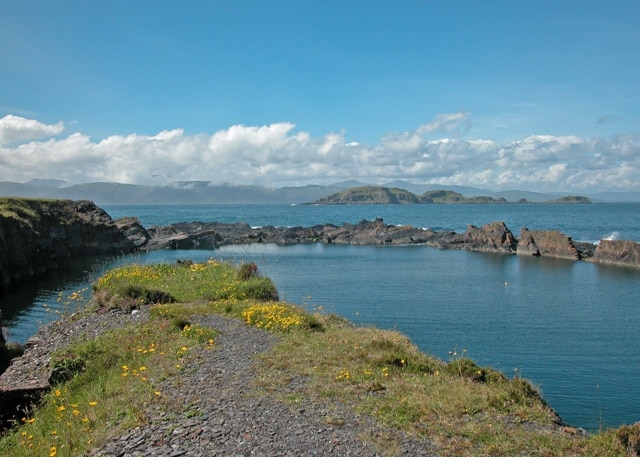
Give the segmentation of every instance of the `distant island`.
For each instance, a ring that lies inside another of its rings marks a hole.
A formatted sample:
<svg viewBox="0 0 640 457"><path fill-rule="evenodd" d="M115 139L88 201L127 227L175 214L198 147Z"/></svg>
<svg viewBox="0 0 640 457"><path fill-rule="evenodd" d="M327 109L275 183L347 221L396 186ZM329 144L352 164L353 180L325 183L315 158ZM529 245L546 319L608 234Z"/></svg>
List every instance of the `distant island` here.
<svg viewBox="0 0 640 457"><path fill-rule="evenodd" d="M396 187L372 186L360 186L343 190L317 200L310 204L327 205L370 205L393 204L483 204L491 203L504 204L509 203L504 197L496 198L488 196L477 196L467 197L457 192L448 190L429 190L421 195L417 195L407 190ZM583 204L593 203L588 197L570 195L543 202L544 203ZM526 199L522 198L515 203L529 203Z"/></svg>
<svg viewBox="0 0 640 457"><path fill-rule="evenodd" d="M141 205L172 204L181 205L204 204L302 204L322 200L322 204L327 204L326 200L343 191L361 187L394 189L391 193L398 193L398 203L412 203L412 194L420 203L423 198L428 203L565 203L640 202L640 192L604 192L587 194L588 198L568 196L563 192L553 192L543 193L524 190L512 190L496 191L466 186L427 184L416 184L400 180L384 183L368 183L352 180L325 185L311 185L274 188L252 185L225 183L220 184L208 181L180 181L157 185L144 185L103 182L73 184L60 180L35 179L26 183L0 182L0 196L79 200L90 200L99 205Z"/></svg>

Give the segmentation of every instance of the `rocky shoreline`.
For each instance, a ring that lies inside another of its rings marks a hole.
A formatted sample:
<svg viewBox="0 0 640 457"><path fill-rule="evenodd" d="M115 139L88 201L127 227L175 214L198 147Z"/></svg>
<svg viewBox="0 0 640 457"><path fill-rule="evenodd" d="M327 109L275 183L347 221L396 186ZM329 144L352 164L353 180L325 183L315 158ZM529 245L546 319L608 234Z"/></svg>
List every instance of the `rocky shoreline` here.
<svg viewBox="0 0 640 457"><path fill-rule="evenodd" d="M0 295L12 284L59 268L63 268L73 259L81 256L98 255L114 255L135 250L135 246L122 232L105 211L90 201L53 200L18 198L1 198L0 203Z"/></svg>
<svg viewBox="0 0 640 457"><path fill-rule="evenodd" d="M145 228L135 216L115 220L91 201L50 200L7 198L0 202L0 266L0 295L13 283L60 268L77 257L91 255L116 255L140 250L169 249L212 249L231 244L270 243L281 245L309 243L372 245L422 245L445 249L460 249L483 252L551 257L588 261L630 267L640 268L640 243L624 240L603 240L597 244L574 242L570 236L555 230L537 231L522 227L519 238L502 222L495 222L478 227L469 225L465 233L446 231L438 232L406 225L400 226L385 224L383 219L364 220L357 224L345 223L341 226L330 224L321 224L308 227L282 227L268 226L255 228L246 223L225 224L218 222L183 222L160 227Z"/></svg>
<svg viewBox="0 0 640 457"><path fill-rule="evenodd" d="M411 245L492 253L511 254L579 260L636 268L640 267L640 244L632 241L622 240L603 240L596 244L573 241L571 237L556 230L531 230L522 227L519 238L502 222L495 222L478 227L469 224L465 233L460 233L417 228L409 225L400 226L385 224L383 219L368 221L364 220L357 224L345 223L341 226L327 224L308 227L280 227L270 226L255 228L245 223L226 224L217 222L183 222L166 226L146 228L135 218L126 218L115 221L127 238L141 250L174 249L215 249L223 245L262 243L284 245L317 243L334 244L401 246Z"/></svg>

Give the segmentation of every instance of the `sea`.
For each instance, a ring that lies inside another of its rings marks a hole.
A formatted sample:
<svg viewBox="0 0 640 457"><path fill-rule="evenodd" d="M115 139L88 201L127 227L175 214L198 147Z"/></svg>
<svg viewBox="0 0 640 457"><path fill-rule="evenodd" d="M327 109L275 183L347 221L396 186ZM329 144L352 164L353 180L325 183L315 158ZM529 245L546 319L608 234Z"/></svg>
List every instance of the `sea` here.
<svg viewBox="0 0 640 457"><path fill-rule="evenodd" d="M347 246L317 244L285 246L255 244L223 247L215 250L150 251L115 257L78 259L72 271L59 271L16 288L0 298L8 340L23 343L43 324L60 318L85 305L90 297L90 284L108 269L125 264L217 259L235 262L254 261L262 274L273 279L281 298L309 309L338 314L361 326L373 326L405 333L423 351L447 361L455 354L465 353L480 365L494 367L510 377L521 376L531 381L565 422L592 431L640 421L640 269L595 264L590 262L436 249L428 246ZM410 225L441 231L464 232L469 224L479 226L496 221L503 221L518 238L523 227L533 230L558 230L578 241L597 243L601 239L625 239L640 242L640 203L530 204L320 206L314 205L229 204L209 205L106 205L102 206L113 218L137 216L145 227L160 226L178 222L245 222L252 226L309 226L328 223L338 225L382 218L386 224Z"/></svg>

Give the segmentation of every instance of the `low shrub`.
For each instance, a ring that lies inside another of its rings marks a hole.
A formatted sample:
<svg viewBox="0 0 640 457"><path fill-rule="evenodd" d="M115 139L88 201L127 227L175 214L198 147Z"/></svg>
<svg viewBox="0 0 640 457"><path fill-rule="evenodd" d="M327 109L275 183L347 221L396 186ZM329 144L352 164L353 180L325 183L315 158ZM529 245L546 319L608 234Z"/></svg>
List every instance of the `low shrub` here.
<svg viewBox="0 0 640 457"><path fill-rule="evenodd" d="M234 288L238 296L245 299L252 299L262 301L278 301L279 298L277 290L273 283L267 278L254 277L241 282Z"/></svg>
<svg viewBox="0 0 640 457"><path fill-rule="evenodd" d="M151 304L174 303L177 301L171 294L161 290L148 289L137 285L129 285L124 291L124 296L129 297L142 304Z"/></svg>
<svg viewBox="0 0 640 457"><path fill-rule="evenodd" d="M237 276L237 279L241 281L245 281L252 278L258 276L258 266L253 262L248 263L244 263L240 265Z"/></svg>
<svg viewBox="0 0 640 457"><path fill-rule="evenodd" d="M633 425L625 426L620 427L616 432L616 437L620 442L625 449L629 457L636 457L640 456L640 422Z"/></svg>
<svg viewBox="0 0 640 457"><path fill-rule="evenodd" d="M77 355L72 353L68 353L51 359L49 366L51 371L49 378L49 383L54 386L56 385L70 380L85 370L86 364L85 360L81 358Z"/></svg>

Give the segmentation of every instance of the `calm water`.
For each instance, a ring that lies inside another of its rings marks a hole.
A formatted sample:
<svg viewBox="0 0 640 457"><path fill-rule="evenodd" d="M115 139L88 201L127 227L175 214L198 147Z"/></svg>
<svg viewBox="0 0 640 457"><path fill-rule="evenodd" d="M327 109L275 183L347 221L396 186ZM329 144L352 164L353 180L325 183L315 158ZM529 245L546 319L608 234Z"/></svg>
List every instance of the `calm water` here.
<svg viewBox="0 0 640 457"><path fill-rule="evenodd" d="M591 429L640 421L640 306L640 270L560 260L439 250L427 247L372 247L305 245L282 247L270 245L229 246L215 251L161 251L81 264L77 272L51 277L0 299L12 341L25 341L41 323L56 318L71 292L84 288L107 267L130 262L156 262L190 258L197 261L211 258L256 261L264 274L274 279L282 299L310 307L322 306L359 324L398 329L409 336L422 350L447 360L449 351L463 349L480 364L492 366L511 376L516 370L539 386L548 402L571 424ZM338 207L255 205L105 207L112 216L137 215L146 226L193 220L230 222L243 221L255 226L270 225L285 226L353 222L382 216L387 223L414 225L442 230L464 231L468 223L479 225L497 220L505 221L517 236L522 225L532 229L559 229L577 240L594 241L618 233L618 237L640 241L640 204L601 204L595 205L438 205L420 206Z"/></svg>

